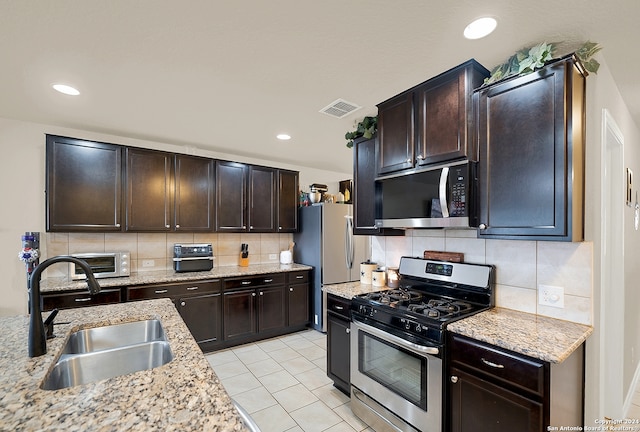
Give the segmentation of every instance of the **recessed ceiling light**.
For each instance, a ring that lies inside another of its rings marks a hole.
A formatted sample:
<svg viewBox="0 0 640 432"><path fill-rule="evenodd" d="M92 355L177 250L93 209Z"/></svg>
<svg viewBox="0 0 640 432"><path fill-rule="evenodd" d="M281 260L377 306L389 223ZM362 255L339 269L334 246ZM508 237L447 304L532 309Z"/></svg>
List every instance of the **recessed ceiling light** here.
<svg viewBox="0 0 640 432"><path fill-rule="evenodd" d="M485 17L474 20L466 27L464 31L464 36L468 39L479 39L484 37L488 35L493 32L497 25L497 21L491 17Z"/></svg>
<svg viewBox="0 0 640 432"><path fill-rule="evenodd" d="M291 139L291 136L287 134L279 134L275 137L280 140L287 140Z"/></svg>
<svg viewBox="0 0 640 432"><path fill-rule="evenodd" d="M75 96L79 95L81 93L75 88L67 85L61 84L54 84L52 87L57 91L62 93L65 94Z"/></svg>

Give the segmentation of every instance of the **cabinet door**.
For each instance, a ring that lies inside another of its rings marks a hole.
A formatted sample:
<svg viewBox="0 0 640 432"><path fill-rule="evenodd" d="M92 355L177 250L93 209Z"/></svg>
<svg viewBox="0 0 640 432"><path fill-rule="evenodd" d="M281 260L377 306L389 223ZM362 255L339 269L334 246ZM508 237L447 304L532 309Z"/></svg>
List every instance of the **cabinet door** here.
<svg viewBox="0 0 640 432"><path fill-rule="evenodd" d="M276 205L277 201L276 194L276 170L271 168L251 166L249 170L249 185L248 190L249 196L248 221L248 228L249 232L276 232Z"/></svg>
<svg viewBox="0 0 640 432"><path fill-rule="evenodd" d="M327 374L334 382L334 386L348 395L350 391L350 322L347 320L331 313L327 315Z"/></svg>
<svg viewBox="0 0 640 432"><path fill-rule="evenodd" d="M309 324L310 318L310 307L309 294L310 288L308 283L300 284L290 285L288 288L288 326L292 327L297 326L305 326Z"/></svg>
<svg viewBox="0 0 640 432"><path fill-rule="evenodd" d="M375 178L376 176L376 137L369 139L360 139L354 141L354 191L353 198L354 220L354 228L353 230L355 235L404 235L404 230L382 229L375 226L376 210Z"/></svg>
<svg viewBox="0 0 640 432"><path fill-rule="evenodd" d="M284 233L289 232L298 232L298 199L299 187L298 183L299 177L299 173L294 171L278 170L277 202L277 214L278 232Z"/></svg>
<svg viewBox="0 0 640 432"><path fill-rule="evenodd" d="M216 161L216 231L221 232L235 232L246 231L247 227L246 202L246 193L247 175L248 167L244 164L222 161Z"/></svg>
<svg viewBox="0 0 640 432"><path fill-rule="evenodd" d="M169 153L133 148L126 148L126 231L170 231L172 227L172 202L173 198L172 187L173 155Z"/></svg>
<svg viewBox="0 0 640 432"><path fill-rule="evenodd" d="M46 228L48 232L59 231L98 231L102 232L113 231L121 231L122 214L121 210L122 182L121 167L122 147L115 145L74 139L56 136L46 135Z"/></svg>
<svg viewBox="0 0 640 432"><path fill-rule="evenodd" d="M253 335L257 332L255 290L251 289L249 290L244 290L225 292L223 295L223 328L225 341L232 339L245 337Z"/></svg>
<svg viewBox="0 0 640 432"><path fill-rule="evenodd" d="M537 72L483 89L477 95L479 119L478 128L480 155L479 175L480 197L479 236L522 239L578 241L582 239L583 173L584 166L582 132L585 125L582 121L584 105L584 77L571 65L563 61L546 67Z"/></svg>
<svg viewBox="0 0 640 432"><path fill-rule="evenodd" d="M505 431L539 432L544 430L543 407L542 403L524 397L466 373L456 368L451 368L450 400L451 406L451 432Z"/></svg>
<svg viewBox="0 0 640 432"><path fill-rule="evenodd" d="M215 183L214 174L214 162L209 159L183 155L175 155L175 230L192 232L197 231L214 231L214 187Z"/></svg>
<svg viewBox="0 0 640 432"><path fill-rule="evenodd" d="M413 92L408 91L378 105L378 132L379 142L377 158L378 164L377 173L381 174L414 167L415 126L413 106L414 102Z"/></svg>
<svg viewBox="0 0 640 432"><path fill-rule="evenodd" d="M179 298L175 303L179 313L196 341L201 347L214 345L220 342L222 333L221 306L221 293L209 294Z"/></svg>
<svg viewBox="0 0 640 432"><path fill-rule="evenodd" d="M477 149L472 138L472 109L471 96L474 89L482 84L484 79L489 75L488 71L473 59L426 82L415 90L418 105L416 159L417 165L424 165L449 160L465 158L472 160L477 160Z"/></svg>
<svg viewBox="0 0 640 432"><path fill-rule="evenodd" d="M285 301L285 291L284 286L278 286L276 287L266 287L257 289L258 299L258 332L264 332L282 329L286 326Z"/></svg>

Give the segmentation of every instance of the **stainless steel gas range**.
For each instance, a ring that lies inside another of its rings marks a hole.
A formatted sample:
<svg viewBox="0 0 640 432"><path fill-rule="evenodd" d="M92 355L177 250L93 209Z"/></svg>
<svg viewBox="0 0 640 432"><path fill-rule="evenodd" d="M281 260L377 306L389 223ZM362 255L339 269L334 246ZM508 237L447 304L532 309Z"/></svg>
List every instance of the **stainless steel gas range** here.
<svg viewBox="0 0 640 432"><path fill-rule="evenodd" d="M427 260L419 258L401 257L399 272L402 278L399 289L360 295L352 299L351 354L351 407L354 413L378 432L389 431L410 431L441 432L443 428L443 382L446 353L445 333L447 324L494 306L493 279L494 270L493 266Z"/></svg>

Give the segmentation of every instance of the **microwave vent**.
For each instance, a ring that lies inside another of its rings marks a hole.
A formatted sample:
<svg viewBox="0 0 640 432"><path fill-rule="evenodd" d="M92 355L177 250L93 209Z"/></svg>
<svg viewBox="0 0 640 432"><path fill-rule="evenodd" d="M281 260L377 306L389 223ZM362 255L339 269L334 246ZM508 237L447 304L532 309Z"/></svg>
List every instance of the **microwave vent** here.
<svg viewBox="0 0 640 432"><path fill-rule="evenodd" d="M325 107L320 110L320 112L337 118L342 118L351 113L360 109L361 107L353 103L346 101L342 99L337 99Z"/></svg>

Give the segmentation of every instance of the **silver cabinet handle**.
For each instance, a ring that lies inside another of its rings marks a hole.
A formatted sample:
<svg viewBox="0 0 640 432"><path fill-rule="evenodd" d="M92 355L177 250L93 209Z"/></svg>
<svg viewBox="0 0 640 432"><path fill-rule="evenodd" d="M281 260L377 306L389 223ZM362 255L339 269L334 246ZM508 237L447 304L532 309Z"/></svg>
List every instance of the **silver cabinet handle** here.
<svg viewBox="0 0 640 432"><path fill-rule="evenodd" d="M478 228L481 230L483 230L487 229L487 225L483 223L479 224Z"/></svg>
<svg viewBox="0 0 640 432"><path fill-rule="evenodd" d="M450 381L451 379L451 382L455 384L456 383L457 383L459 379L458 378L457 376L451 376Z"/></svg>
<svg viewBox="0 0 640 432"><path fill-rule="evenodd" d="M256 295L256 294L254 291L252 294L252 297L255 297Z"/></svg>
<svg viewBox="0 0 640 432"><path fill-rule="evenodd" d="M244 285L250 285L251 283L251 281L241 281L241 284Z"/></svg>
<svg viewBox="0 0 640 432"><path fill-rule="evenodd" d="M265 278L264 283L269 283L273 282L273 279L266 279Z"/></svg>
<svg viewBox="0 0 640 432"><path fill-rule="evenodd" d="M297 274L296 279L302 279L305 277L302 275L298 275Z"/></svg>
<svg viewBox="0 0 640 432"><path fill-rule="evenodd" d="M87 297L89 298L77 298L73 300L76 302L86 302L91 300L91 297Z"/></svg>
<svg viewBox="0 0 640 432"><path fill-rule="evenodd" d="M494 363L483 358L481 358L481 361L488 366L499 369L504 369L504 365L500 364Z"/></svg>
<svg viewBox="0 0 640 432"><path fill-rule="evenodd" d="M120 226L121 228L121 224L118 223L114 225L119 228Z"/></svg>
<svg viewBox="0 0 640 432"><path fill-rule="evenodd" d="M185 306L187 304L183 301L181 301L180 305L183 306Z"/></svg>
<svg viewBox="0 0 640 432"><path fill-rule="evenodd" d="M165 226L167 229L170 228L170 225L166 224Z"/></svg>
<svg viewBox="0 0 640 432"><path fill-rule="evenodd" d="M408 159L407 158L406 163L412 163L412 159Z"/></svg>
<svg viewBox="0 0 640 432"><path fill-rule="evenodd" d="M251 224L249 227L249 229L253 229L254 228Z"/></svg>
<svg viewBox="0 0 640 432"><path fill-rule="evenodd" d="M261 295L259 296L263 296L264 294L264 293L262 290L259 294Z"/></svg>
<svg viewBox="0 0 640 432"><path fill-rule="evenodd" d="M180 227L180 225L178 224L176 224L176 229L179 229Z"/></svg>
<svg viewBox="0 0 640 432"><path fill-rule="evenodd" d="M417 158L419 160L424 160L425 158L424 156L420 155L418 155Z"/></svg>
<svg viewBox="0 0 640 432"><path fill-rule="evenodd" d="M185 289L188 291L192 291L197 290L200 288L197 286L192 286L194 287L189 287Z"/></svg>
<svg viewBox="0 0 640 432"><path fill-rule="evenodd" d="M168 292L168 290L166 289L162 289L164 290L156 290L154 291L156 295L157 294L163 294Z"/></svg>
<svg viewBox="0 0 640 432"><path fill-rule="evenodd" d="M295 290L292 288L289 289L291 293L292 292Z"/></svg>
<svg viewBox="0 0 640 432"><path fill-rule="evenodd" d="M340 311L344 310L344 307L339 305L335 305L334 308L335 310L339 310Z"/></svg>
<svg viewBox="0 0 640 432"><path fill-rule="evenodd" d="M345 330L347 334L350 334L351 331L350 328L346 328Z"/></svg>
<svg viewBox="0 0 640 432"><path fill-rule="evenodd" d="M277 228L280 230L284 229L280 226Z"/></svg>

